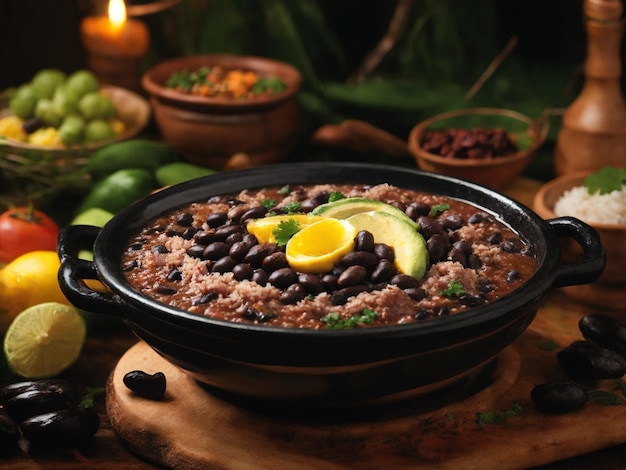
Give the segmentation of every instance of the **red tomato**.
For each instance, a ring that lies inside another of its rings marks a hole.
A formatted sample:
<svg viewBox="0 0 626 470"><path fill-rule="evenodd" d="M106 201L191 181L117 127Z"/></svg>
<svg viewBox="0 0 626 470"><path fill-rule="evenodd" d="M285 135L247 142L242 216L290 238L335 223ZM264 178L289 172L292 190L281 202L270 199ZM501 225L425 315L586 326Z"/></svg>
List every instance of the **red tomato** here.
<svg viewBox="0 0 626 470"><path fill-rule="evenodd" d="M0 263L8 263L24 253L37 250L45 250L56 251L59 228L55 221L45 214L30 207L17 207L0 214Z"/></svg>

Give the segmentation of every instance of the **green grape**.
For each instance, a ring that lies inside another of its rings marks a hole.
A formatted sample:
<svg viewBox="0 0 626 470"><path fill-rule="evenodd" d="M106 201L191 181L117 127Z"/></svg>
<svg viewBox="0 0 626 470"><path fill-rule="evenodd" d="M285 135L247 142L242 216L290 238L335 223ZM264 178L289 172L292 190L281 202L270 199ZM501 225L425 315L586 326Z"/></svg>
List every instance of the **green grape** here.
<svg viewBox="0 0 626 470"><path fill-rule="evenodd" d="M53 105L52 100L46 98L42 98L37 101L34 113L35 117L40 119L50 126L54 127L58 127L61 122L61 118L56 112Z"/></svg>
<svg viewBox="0 0 626 470"><path fill-rule="evenodd" d="M87 120L112 118L111 110L115 111L115 107L111 103L109 98L107 98L98 92L90 92L83 96L78 103L78 109L85 118Z"/></svg>
<svg viewBox="0 0 626 470"><path fill-rule="evenodd" d="M59 128L59 136L64 144L69 145L81 143L84 139L86 124L85 120L79 114L69 114L64 119Z"/></svg>
<svg viewBox="0 0 626 470"><path fill-rule="evenodd" d="M114 131L110 123L105 120L101 119L96 119L87 123L85 130L84 139L87 142L94 142L104 140L112 139L116 136Z"/></svg>
<svg viewBox="0 0 626 470"><path fill-rule="evenodd" d="M44 69L35 74L35 75L31 81L31 85L38 91L40 96L44 98L52 98L56 88L64 82L66 77L64 72L56 69Z"/></svg>
<svg viewBox="0 0 626 470"><path fill-rule="evenodd" d="M98 80L94 74L87 70L78 70L70 75L66 80L65 84L68 91L76 94L81 97L88 93L97 91L99 88L99 84Z"/></svg>
<svg viewBox="0 0 626 470"><path fill-rule="evenodd" d="M70 114L77 112L79 96L67 90L66 85L60 85L55 91L52 99L54 108L59 116L64 117Z"/></svg>
<svg viewBox="0 0 626 470"><path fill-rule="evenodd" d="M40 97L36 89L31 84L25 84L18 88L9 103L9 108L12 114L24 120L28 119L34 116L35 107Z"/></svg>

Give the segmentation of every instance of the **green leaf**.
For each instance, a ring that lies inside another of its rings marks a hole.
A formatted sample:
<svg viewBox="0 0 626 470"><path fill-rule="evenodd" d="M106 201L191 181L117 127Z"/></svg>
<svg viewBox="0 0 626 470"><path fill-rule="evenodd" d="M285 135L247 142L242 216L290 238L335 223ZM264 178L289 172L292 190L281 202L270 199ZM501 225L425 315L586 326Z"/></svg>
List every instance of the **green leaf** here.
<svg viewBox="0 0 626 470"><path fill-rule="evenodd" d="M599 193L600 195L607 194L613 191L617 191L621 190L622 185L626 183L626 167L619 168L611 167L605 167L591 174L586 177L583 184L587 189L590 194L594 194Z"/></svg>
<svg viewBox="0 0 626 470"><path fill-rule="evenodd" d="M77 407L84 408L92 408L95 404L95 398L105 392L105 387L86 387L87 394L83 397Z"/></svg>
<svg viewBox="0 0 626 470"><path fill-rule="evenodd" d="M560 348L559 344L551 340L543 339L539 339L537 343L538 348L547 351L552 351L556 350Z"/></svg>
<svg viewBox="0 0 626 470"><path fill-rule="evenodd" d="M328 202L332 202L345 198L345 195L341 192L332 192L329 196Z"/></svg>
<svg viewBox="0 0 626 470"><path fill-rule="evenodd" d="M589 393L589 399L591 402L607 406L622 406L626 405L626 401L620 396L606 391L596 390Z"/></svg>
<svg viewBox="0 0 626 470"><path fill-rule="evenodd" d="M466 293L464 286L459 282L455 280L452 280L449 285L445 290L439 291L439 294L444 296L448 298L457 298L462 295Z"/></svg>
<svg viewBox="0 0 626 470"><path fill-rule="evenodd" d="M436 217L450 208L450 205L446 203L441 203L443 204L437 204L433 205L430 212L430 216L432 217Z"/></svg>
<svg viewBox="0 0 626 470"><path fill-rule="evenodd" d="M508 419L512 417L519 416L523 413L523 409L519 403L513 403L511 407L507 410L501 411L493 411L481 412L477 413L477 422L479 425L488 424L504 424Z"/></svg>
<svg viewBox="0 0 626 470"><path fill-rule="evenodd" d="M347 319L344 319L336 313L330 313L321 319L322 322L326 323L326 327L330 329L341 329L358 327L359 325L372 323L378 315L378 313L367 308L362 311L360 315L354 315Z"/></svg>
<svg viewBox="0 0 626 470"><path fill-rule="evenodd" d="M280 222L273 232L272 232L276 240L277 246L285 246L291 237L300 230L300 226L295 219L290 219L286 221Z"/></svg>

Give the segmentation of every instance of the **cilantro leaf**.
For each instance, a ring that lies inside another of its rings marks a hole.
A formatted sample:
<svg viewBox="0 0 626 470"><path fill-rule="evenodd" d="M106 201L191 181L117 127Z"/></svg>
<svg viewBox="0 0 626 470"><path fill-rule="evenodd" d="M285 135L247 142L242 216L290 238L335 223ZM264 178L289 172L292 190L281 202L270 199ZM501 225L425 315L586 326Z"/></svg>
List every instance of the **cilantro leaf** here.
<svg viewBox="0 0 626 470"><path fill-rule="evenodd" d="M288 214L299 212L301 209L301 203L296 201L294 202L288 203L284 205L282 209L283 213Z"/></svg>
<svg viewBox="0 0 626 470"><path fill-rule="evenodd" d="M288 220L280 222L276 228L272 232L278 246L282 246L286 245L290 238L296 233L300 230L300 226L295 219L288 219Z"/></svg>
<svg viewBox="0 0 626 470"><path fill-rule="evenodd" d="M446 289L439 291L439 295L443 295L448 298L457 298L462 295L466 293L464 286L459 282L455 280L452 280Z"/></svg>
<svg viewBox="0 0 626 470"><path fill-rule="evenodd" d="M286 185L284 186L278 190L278 194L282 195L284 196L289 194L291 190L289 185Z"/></svg>
<svg viewBox="0 0 626 470"><path fill-rule="evenodd" d="M609 167L604 167L598 171L587 176L584 180L583 185L586 187L589 194L594 194L599 193L600 195L607 194L613 191L617 191L621 190L622 185L626 183L626 167L619 168Z"/></svg>
<svg viewBox="0 0 626 470"><path fill-rule="evenodd" d="M95 404L95 398L105 392L105 387L86 387L87 394L83 397L77 407L84 408L92 408Z"/></svg>
<svg viewBox="0 0 626 470"><path fill-rule="evenodd" d="M273 199L269 199L269 198L261 201L261 206L269 210L276 206L277 205L277 201Z"/></svg>
<svg viewBox="0 0 626 470"><path fill-rule="evenodd" d="M441 203L443 204L437 204L431 207L430 215L431 217L435 217L439 215L450 208L450 205L446 203Z"/></svg>
<svg viewBox="0 0 626 470"><path fill-rule="evenodd" d="M523 409L519 403L513 403L511 407L507 410L501 411L493 411L481 412L477 413L477 424L481 425L486 424L504 424L508 419L512 417L519 416L523 413Z"/></svg>
<svg viewBox="0 0 626 470"><path fill-rule="evenodd" d="M329 196L328 202L333 202L345 198L345 195L341 192L335 191L337 192L332 192Z"/></svg>
<svg viewBox="0 0 626 470"><path fill-rule="evenodd" d="M355 328L361 324L371 324L378 315L378 313L370 309L365 308L360 315L354 315L347 319L343 319L336 313L330 313L321 319L323 323L326 323L326 328L335 329Z"/></svg>
<svg viewBox="0 0 626 470"><path fill-rule="evenodd" d="M589 399L591 402L607 406L622 406L626 405L626 401L618 395L608 392L600 390L594 390L589 395Z"/></svg>

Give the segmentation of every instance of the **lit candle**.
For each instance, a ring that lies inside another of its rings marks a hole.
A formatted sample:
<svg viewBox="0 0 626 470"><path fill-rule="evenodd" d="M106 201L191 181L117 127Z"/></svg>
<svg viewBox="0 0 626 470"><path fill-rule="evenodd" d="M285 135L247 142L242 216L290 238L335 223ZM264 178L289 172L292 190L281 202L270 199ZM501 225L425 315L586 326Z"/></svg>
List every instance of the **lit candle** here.
<svg viewBox="0 0 626 470"><path fill-rule="evenodd" d="M142 21L127 17L125 4L123 0L109 0L108 11L108 16L88 17L84 18L81 24L81 36L82 42L87 52L87 62L89 67L99 78L102 82L134 89L139 89L139 62L147 52L150 40L148 29Z"/></svg>

